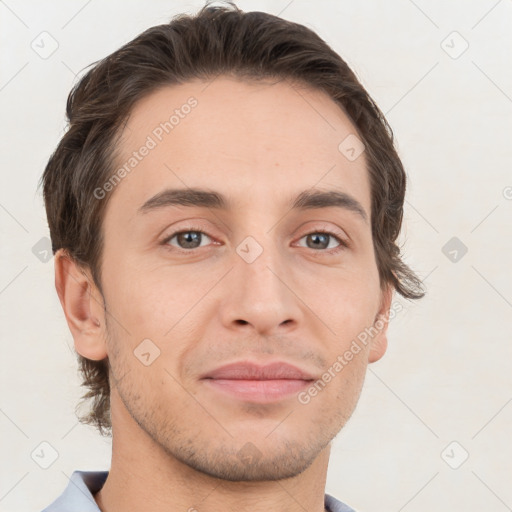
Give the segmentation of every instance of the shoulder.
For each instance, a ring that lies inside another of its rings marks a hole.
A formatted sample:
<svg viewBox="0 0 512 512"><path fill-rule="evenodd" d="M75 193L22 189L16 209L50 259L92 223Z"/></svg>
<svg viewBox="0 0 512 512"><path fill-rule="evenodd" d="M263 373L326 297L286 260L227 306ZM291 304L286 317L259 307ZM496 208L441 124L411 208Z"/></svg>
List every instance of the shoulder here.
<svg viewBox="0 0 512 512"><path fill-rule="evenodd" d="M101 489L108 475L108 471L85 471L75 470L72 474L65 489L60 496L44 509L42 512L100 512L93 495Z"/></svg>
<svg viewBox="0 0 512 512"><path fill-rule="evenodd" d="M325 494L325 505L326 509L330 512L357 512L352 508L346 504L338 500L329 494Z"/></svg>

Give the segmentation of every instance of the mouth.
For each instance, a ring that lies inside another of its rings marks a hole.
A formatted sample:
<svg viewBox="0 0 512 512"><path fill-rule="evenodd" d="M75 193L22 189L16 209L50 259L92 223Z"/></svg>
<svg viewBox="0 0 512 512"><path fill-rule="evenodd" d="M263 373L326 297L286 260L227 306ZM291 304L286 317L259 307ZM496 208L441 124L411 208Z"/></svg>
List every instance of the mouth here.
<svg viewBox="0 0 512 512"><path fill-rule="evenodd" d="M201 379L210 390L243 401L257 403L271 403L281 401L294 395L308 386L315 380L313 375L297 367L284 362L277 362L263 366L250 362L240 362L223 366L205 374Z"/></svg>

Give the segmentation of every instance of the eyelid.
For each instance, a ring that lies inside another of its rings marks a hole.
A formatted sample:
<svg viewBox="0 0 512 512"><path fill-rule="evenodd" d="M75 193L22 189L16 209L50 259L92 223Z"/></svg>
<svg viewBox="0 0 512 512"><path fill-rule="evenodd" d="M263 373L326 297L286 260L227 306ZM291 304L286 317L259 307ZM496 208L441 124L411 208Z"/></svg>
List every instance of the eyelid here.
<svg viewBox="0 0 512 512"><path fill-rule="evenodd" d="M306 236L310 234L314 234L318 233L325 234L329 235L337 239L342 243L348 245L349 245L350 241L348 237L342 233L338 231L329 229L327 228L318 228L307 232L304 236Z"/></svg>
<svg viewBox="0 0 512 512"><path fill-rule="evenodd" d="M200 218L190 218L179 220L169 225L159 233L158 238L162 240L162 242L179 233L189 231L199 231L205 233L211 238L215 238L214 236L209 234L209 232L215 230L222 231L225 227L221 227L219 223L211 220L206 221L204 218L198 217ZM230 234L231 232L228 226L227 230ZM164 232L169 234L164 236ZM209 227L211 224L213 228Z"/></svg>
<svg viewBox="0 0 512 512"><path fill-rule="evenodd" d="M217 239L202 227L196 225L190 224L182 228L178 228L174 230L171 234L165 236L161 242L162 245L166 245L172 239L177 235L181 233L192 232L199 232L205 235L209 238L214 241ZM184 251L189 252L193 250L192 248L188 250L179 248L180 247L175 247L175 249Z"/></svg>
<svg viewBox="0 0 512 512"><path fill-rule="evenodd" d="M182 254L188 254L197 253L199 249L206 249L211 245L219 245L218 241L204 229L193 225L189 225L177 230L173 231L170 235L166 236L160 244L168 250ZM319 257L331 255L332 256L337 254L352 247L350 239L345 235L333 229L325 228L312 228L299 237L298 241L311 234L323 233L337 240L339 246L329 249L313 249L302 246L300 248L310 249L314 257ZM187 232L198 232L206 236L211 239L213 243L206 246L201 246L190 249L183 249L169 243L176 235Z"/></svg>
<svg viewBox="0 0 512 512"><path fill-rule="evenodd" d="M348 247L352 247L352 241L348 233L337 226L326 226L325 221L319 221L324 223L323 225L314 224L310 227L309 224L316 221L307 221L308 226L305 231L300 238L301 238L309 234L318 233L323 233L328 234L337 238L342 242ZM296 231L302 231L303 225Z"/></svg>

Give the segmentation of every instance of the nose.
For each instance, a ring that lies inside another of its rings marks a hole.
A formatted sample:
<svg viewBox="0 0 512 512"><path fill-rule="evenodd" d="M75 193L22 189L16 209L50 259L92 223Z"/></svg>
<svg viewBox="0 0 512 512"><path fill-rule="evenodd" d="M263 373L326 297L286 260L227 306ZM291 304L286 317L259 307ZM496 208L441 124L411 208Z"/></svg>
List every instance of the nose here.
<svg viewBox="0 0 512 512"><path fill-rule="evenodd" d="M234 266L225 285L227 290L220 305L221 320L224 326L229 329L253 329L259 334L265 335L282 333L284 328L288 331L295 329L300 323L302 316L301 301L297 294L297 286L293 281L293 272L287 267L284 255L279 253L279 248L266 246L254 261L245 257L243 250L233 256ZM254 250L255 246L250 246L250 250Z"/></svg>

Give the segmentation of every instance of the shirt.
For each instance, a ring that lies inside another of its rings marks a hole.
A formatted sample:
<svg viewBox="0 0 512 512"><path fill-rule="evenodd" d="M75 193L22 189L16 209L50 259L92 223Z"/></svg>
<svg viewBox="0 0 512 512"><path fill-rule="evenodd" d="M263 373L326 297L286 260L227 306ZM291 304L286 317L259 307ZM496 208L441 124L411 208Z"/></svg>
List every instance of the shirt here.
<svg viewBox="0 0 512 512"><path fill-rule="evenodd" d="M63 493L53 502L41 512L101 512L95 501L93 495L101 489L108 475L108 471L82 471L76 470L72 474L67 486ZM355 512L353 509L328 494L325 494L325 508L330 512Z"/></svg>

